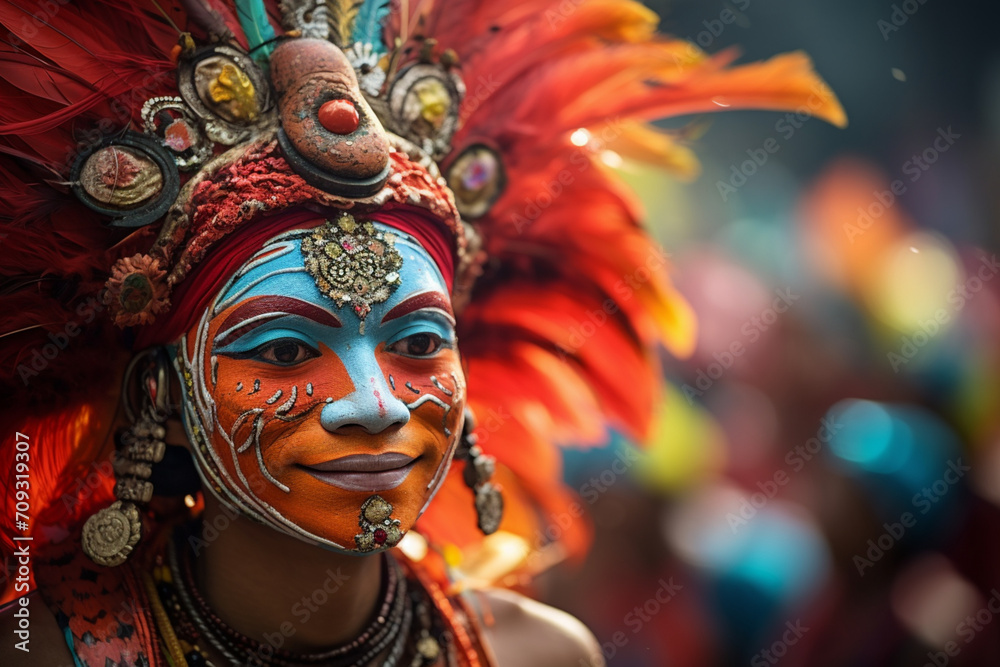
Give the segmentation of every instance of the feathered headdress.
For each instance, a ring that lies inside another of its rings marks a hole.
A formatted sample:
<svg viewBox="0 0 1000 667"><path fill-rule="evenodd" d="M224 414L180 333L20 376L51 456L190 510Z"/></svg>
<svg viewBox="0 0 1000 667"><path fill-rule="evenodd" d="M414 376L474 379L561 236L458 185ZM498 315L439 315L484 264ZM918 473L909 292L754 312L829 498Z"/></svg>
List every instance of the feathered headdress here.
<svg viewBox="0 0 1000 667"><path fill-rule="evenodd" d="M690 176L698 164L680 136L646 124L657 118L738 108L802 109L840 126L846 122L840 105L801 52L737 67L733 50L710 57L691 44L655 34L656 14L629 0L532 1L238 0L94 0L78 4L4 0L0 13L0 237L0 378L7 435L19 431L35 438L34 520L51 527L79 521L109 496L110 479L81 487L109 424L110 386L136 338L170 311L172 294L215 243L270 214L291 207L331 207L369 211L403 205L425 209L452 231L458 263L454 292L470 405L478 417L480 444L497 459L509 511L503 529L531 540L573 497L560 483L559 447L599 444L613 428L641 441L657 403L659 345L683 356L693 345L692 313L667 280L660 251L638 224L637 204L598 156L608 150ZM437 543L466 547L478 539L468 489L450 479L418 526ZM587 538L580 521L560 539L565 550L577 553ZM0 449L0 469L10 469L15 449L7 440ZM10 553L12 510L3 513L4 552Z"/></svg>

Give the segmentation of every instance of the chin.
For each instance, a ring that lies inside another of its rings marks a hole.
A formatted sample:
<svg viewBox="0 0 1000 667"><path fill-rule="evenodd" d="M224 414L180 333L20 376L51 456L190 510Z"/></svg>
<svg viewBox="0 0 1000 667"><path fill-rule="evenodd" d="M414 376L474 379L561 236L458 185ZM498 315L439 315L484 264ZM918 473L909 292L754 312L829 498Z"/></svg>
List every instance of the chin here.
<svg viewBox="0 0 1000 667"><path fill-rule="evenodd" d="M427 488L437 468L419 461L404 482L395 488L377 491L348 491L318 480L302 470L282 480L292 491L271 504L286 519L307 533L333 544L320 543L324 548L355 554L371 553L395 546L401 538L416 522L432 491ZM306 541L314 541L305 535L296 535ZM359 548L358 535L366 548ZM376 530L380 539L375 540ZM366 534L374 539L367 539Z"/></svg>

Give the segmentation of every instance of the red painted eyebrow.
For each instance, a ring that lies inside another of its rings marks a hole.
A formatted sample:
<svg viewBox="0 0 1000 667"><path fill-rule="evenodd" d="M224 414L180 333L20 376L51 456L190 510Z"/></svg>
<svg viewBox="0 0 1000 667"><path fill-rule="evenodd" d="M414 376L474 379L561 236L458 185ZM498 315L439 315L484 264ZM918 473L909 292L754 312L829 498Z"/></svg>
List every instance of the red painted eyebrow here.
<svg viewBox="0 0 1000 667"><path fill-rule="evenodd" d="M381 320L383 324L389 321L403 316L420 309L429 308L437 308L445 312L454 319L454 316L450 302L446 297L439 292L429 291L417 294L408 298L390 310Z"/></svg>
<svg viewBox="0 0 1000 667"><path fill-rule="evenodd" d="M218 331L225 332L234 327L236 328L215 344L221 347L228 344L257 327L285 315L298 315L324 326L340 328L342 324L333 314L311 303L296 298L285 296L263 296L242 303L228 315ZM238 326L240 322L258 317L244 326Z"/></svg>

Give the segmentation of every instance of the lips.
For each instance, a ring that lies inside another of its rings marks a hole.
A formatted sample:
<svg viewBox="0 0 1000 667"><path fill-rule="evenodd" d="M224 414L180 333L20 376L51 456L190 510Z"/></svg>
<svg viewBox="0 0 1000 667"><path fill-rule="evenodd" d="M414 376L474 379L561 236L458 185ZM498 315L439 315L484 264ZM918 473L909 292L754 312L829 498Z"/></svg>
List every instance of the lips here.
<svg viewBox="0 0 1000 667"><path fill-rule="evenodd" d="M376 455L359 454L347 456L310 466L303 466L304 470L320 481L348 491L369 492L385 491L399 486L406 478L416 463L416 458L400 453L390 452Z"/></svg>

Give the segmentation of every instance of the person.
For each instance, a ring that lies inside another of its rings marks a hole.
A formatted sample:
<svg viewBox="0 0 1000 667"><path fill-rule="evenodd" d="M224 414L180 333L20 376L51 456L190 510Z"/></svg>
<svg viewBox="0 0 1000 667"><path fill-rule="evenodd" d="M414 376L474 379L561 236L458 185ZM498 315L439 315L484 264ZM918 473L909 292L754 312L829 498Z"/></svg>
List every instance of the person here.
<svg viewBox="0 0 1000 667"><path fill-rule="evenodd" d="M687 43L655 36L655 15L635 3L359 2L204 0L138 3L110 0L36 8L13 0L0 8L4 29L0 130L3 261L0 291L4 401L2 552L8 568L0 650L5 665L601 665L600 648L580 621L492 583L526 580L549 563L586 550L586 519L563 520L574 496L559 483L559 446L600 443L611 427L639 439L650 425L658 383L657 350L690 350L692 318L666 277L664 257L637 223L637 210L603 162L628 156L691 173L695 161L681 137L645 125L646 119L735 107L801 109L841 125L844 111L801 53L735 68L730 54L710 58Z"/></svg>

